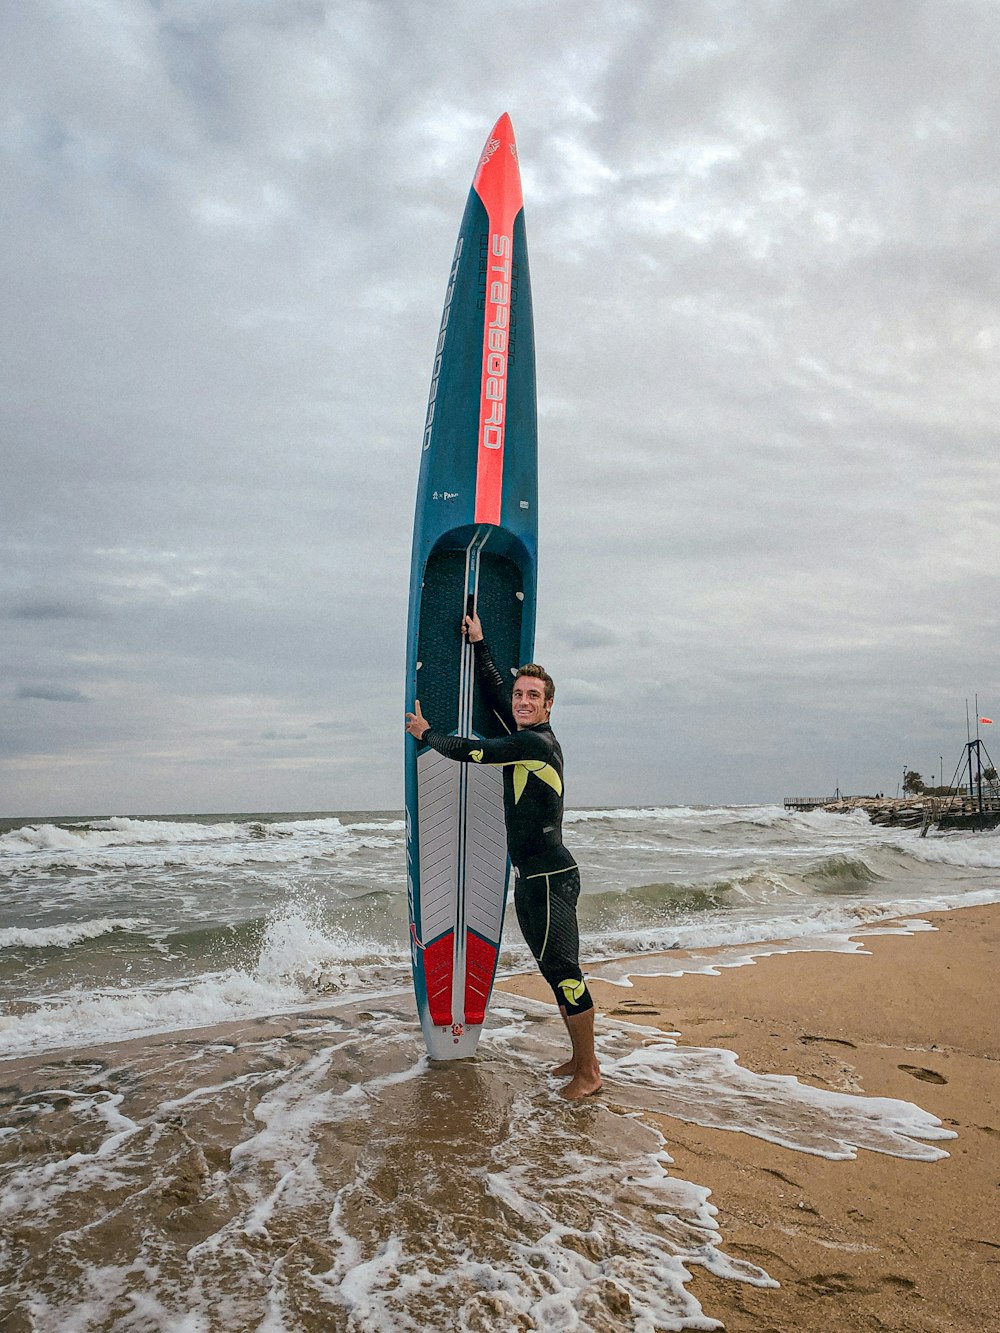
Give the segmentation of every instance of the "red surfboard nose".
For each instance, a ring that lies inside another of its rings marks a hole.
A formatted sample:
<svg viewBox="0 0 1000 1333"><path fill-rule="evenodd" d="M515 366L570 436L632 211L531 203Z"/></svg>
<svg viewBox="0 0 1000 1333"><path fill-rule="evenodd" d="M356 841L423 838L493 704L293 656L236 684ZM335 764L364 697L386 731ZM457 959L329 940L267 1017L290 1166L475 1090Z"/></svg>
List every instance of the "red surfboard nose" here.
<svg viewBox="0 0 1000 1333"><path fill-rule="evenodd" d="M513 280L512 267L514 221L524 206L515 139L509 116L505 113L497 122L486 141L472 186L487 211L488 221L485 286L485 308L476 483L475 522L500 526L507 405L508 366Z"/></svg>

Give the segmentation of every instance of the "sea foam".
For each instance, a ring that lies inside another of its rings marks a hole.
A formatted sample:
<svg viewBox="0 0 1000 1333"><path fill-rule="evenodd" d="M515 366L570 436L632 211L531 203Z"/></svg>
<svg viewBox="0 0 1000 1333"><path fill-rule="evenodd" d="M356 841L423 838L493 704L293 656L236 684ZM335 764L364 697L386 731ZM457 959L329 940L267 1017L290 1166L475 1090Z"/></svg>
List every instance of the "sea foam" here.
<svg viewBox="0 0 1000 1333"><path fill-rule="evenodd" d="M165 982L78 987L40 998L20 1012L0 1016L0 1056L187 1029L316 1006L333 996L374 983L380 971L387 985L399 987L408 981L407 955L401 946L395 957L374 959L370 945L324 923L320 903L306 895L287 903L265 920L256 955L246 965ZM70 927L30 932L10 931L5 934L44 937L51 934L61 944Z"/></svg>
<svg viewBox="0 0 1000 1333"><path fill-rule="evenodd" d="M54 948L68 948L75 944L98 938L106 934L136 930L144 924L140 918L100 918L93 920L45 927L31 928L10 927L0 930L0 950L15 948L31 949Z"/></svg>

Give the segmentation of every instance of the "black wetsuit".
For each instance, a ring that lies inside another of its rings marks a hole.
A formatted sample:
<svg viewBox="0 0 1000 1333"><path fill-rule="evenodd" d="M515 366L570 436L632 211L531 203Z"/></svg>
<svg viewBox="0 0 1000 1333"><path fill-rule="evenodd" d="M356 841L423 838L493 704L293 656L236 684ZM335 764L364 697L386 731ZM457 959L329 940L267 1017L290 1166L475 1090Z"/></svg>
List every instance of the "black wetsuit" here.
<svg viewBox="0 0 1000 1333"><path fill-rule="evenodd" d="M508 691L484 641L474 644L477 675L484 701L509 733L498 738L466 739L429 729L422 741L449 759L503 767L505 821L509 854L516 871L515 908L522 933L560 1006L568 1015L580 1014L593 1007L579 964L579 938L576 908L580 887L578 866L562 842L563 788L563 756L558 742L548 722L517 731Z"/></svg>

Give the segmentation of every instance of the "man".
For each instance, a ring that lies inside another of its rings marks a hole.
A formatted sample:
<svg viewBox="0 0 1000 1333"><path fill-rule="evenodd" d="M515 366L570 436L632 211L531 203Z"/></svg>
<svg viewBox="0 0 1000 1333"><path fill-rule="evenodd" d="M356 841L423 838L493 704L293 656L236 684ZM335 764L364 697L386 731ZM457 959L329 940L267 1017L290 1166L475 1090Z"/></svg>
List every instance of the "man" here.
<svg viewBox="0 0 1000 1333"><path fill-rule="evenodd" d="M571 1039L572 1057L553 1071L557 1076L571 1078L561 1095L571 1101L596 1093L602 1085L594 1044L594 1008L578 962L579 940L576 905L580 889L579 872L574 859L562 843L563 763L562 751L548 721L554 697L554 681L535 663L520 667L509 700L502 677L489 652L478 615L464 618L463 631L474 648L478 680L486 703L510 734L498 738L466 739L433 730L415 701L415 713L406 713L406 731L451 760L503 766L505 820L509 855L516 872L515 907L521 930L545 980L551 985Z"/></svg>

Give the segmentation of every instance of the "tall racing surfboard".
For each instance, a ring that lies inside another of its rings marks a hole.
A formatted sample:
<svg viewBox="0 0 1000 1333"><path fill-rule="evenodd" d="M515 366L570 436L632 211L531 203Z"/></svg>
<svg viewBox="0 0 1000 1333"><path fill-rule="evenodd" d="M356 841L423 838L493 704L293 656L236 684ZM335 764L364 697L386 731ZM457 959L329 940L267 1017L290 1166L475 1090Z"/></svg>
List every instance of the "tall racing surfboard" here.
<svg viewBox="0 0 1000 1333"><path fill-rule="evenodd" d="M451 265L435 356L423 438L413 535L406 666L406 708L412 712L416 698L434 729L469 737L498 735L503 727L476 699L473 652L460 633L464 614L478 611L496 663L504 676L531 658L534 638L537 543L537 439L533 327L521 184L516 145L509 116L503 115L489 134L474 177ZM428 1051L434 1059L463 1058L475 1052L496 973L509 877L501 769L451 761L406 736L406 839L412 968L418 1012Z"/></svg>

